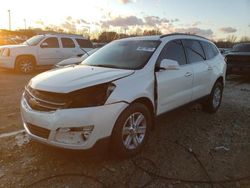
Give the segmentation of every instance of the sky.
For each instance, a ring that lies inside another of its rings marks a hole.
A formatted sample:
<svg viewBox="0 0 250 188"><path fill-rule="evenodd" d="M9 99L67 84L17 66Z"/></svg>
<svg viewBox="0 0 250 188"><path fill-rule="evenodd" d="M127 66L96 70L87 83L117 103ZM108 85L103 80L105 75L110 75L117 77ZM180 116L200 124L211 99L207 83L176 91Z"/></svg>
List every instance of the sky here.
<svg viewBox="0 0 250 188"><path fill-rule="evenodd" d="M146 29L157 29L163 33L180 32L186 32L195 33L213 39L222 39L226 38L230 35L235 35L239 38L243 36L250 36L250 0L72 0L68 1L46 0L39 1L29 0L9 0L1 2L0 13L0 28L4 29L8 29L8 10L11 10L11 25L12 29L22 29L25 27L24 20L26 20L26 27L39 27L43 28L48 26L61 28L65 30L72 31L90 30L90 32L97 32L102 30L131 33L135 32L139 33Z"/></svg>

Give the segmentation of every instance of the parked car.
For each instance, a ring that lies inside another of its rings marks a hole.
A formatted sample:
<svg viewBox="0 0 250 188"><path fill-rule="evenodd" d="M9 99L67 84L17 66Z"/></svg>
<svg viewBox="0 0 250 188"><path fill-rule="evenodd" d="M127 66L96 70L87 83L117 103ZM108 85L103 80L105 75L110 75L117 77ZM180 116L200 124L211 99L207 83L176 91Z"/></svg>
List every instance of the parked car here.
<svg viewBox="0 0 250 188"><path fill-rule="evenodd" d="M96 48L100 48L106 45L108 43L93 43L94 47Z"/></svg>
<svg viewBox="0 0 250 188"><path fill-rule="evenodd" d="M13 44L17 44L17 43L14 39L6 37L1 37L0 40L0 46Z"/></svg>
<svg viewBox="0 0 250 188"><path fill-rule="evenodd" d="M220 51L223 56L224 56L229 53L232 49L230 48L219 48Z"/></svg>
<svg viewBox="0 0 250 188"><path fill-rule="evenodd" d="M236 44L233 48L231 52L228 52L225 56L226 61L227 65L227 74L246 75L250 75L250 43L239 43L241 44Z"/></svg>
<svg viewBox="0 0 250 188"><path fill-rule="evenodd" d="M199 36L182 34L170 34L170 35L139 37L123 39L111 42L86 59L82 64L48 71L32 78L26 87L21 100L21 111L24 128L30 137L40 142L64 148L75 149L89 149L106 141L118 156L127 157L133 156L141 150L145 144L154 125L154 117L194 101L201 101L205 110L211 113L216 112L220 107L225 79L226 66L224 58L214 44L208 40Z"/></svg>
<svg viewBox="0 0 250 188"><path fill-rule="evenodd" d="M84 54L85 52L93 49L93 46L90 40L78 35L54 34L47 34L45 35L38 35L31 38L26 41L22 44L16 45L8 45L0 47L0 67L14 69L19 72L24 73L28 73L32 72L35 68L40 67L45 67L52 66L61 61L68 58L75 56L75 57Z"/></svg>
<svg viewBox="0 0 250 188"><path fill-rule="evenodd" d="M64 60L56 64L55 67L59 68L62 67L69 65L77 65L81 63L83 61L88 57L98 50L100 48L96 48L94 49L89 51L79 57L74 57L67 59Z"/></svg>

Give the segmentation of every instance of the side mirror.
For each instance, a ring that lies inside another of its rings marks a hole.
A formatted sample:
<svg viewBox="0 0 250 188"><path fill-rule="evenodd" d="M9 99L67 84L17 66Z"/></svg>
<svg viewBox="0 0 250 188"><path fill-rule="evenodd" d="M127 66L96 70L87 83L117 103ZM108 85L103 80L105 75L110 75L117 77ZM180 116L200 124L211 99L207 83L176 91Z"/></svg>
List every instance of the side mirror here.
<svg viewBox="0 0 250 188"><path fill-rule="evenodd" d="M180 68L179 63L177 61L169 59L163 59L160 63L160 67L158 68L165 70L179 70Z"/></svg>
<svg viewBox="0 0 250 188"><path fill-rule="evenodd" d="M44 42L40 45L42 49L43 48L47 48L48 47L48 43Z"/></svg>

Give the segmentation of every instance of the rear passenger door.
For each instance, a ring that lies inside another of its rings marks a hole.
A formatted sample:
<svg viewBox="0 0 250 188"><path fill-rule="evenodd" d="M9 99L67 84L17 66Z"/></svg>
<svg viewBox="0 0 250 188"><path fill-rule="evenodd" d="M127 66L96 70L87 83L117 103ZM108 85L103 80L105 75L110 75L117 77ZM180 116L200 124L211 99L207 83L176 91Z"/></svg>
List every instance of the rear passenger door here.
<svg viewBox="0 0 250 188"><path fill-rule="evenodd" d="M76 57L78 54L78 52L75 44L73 40L70 38L63 37L62 39L61 37L62 49L62 53L63 57L61 58L66 59L73 57Z"/></svg>
<svg viewBox="0 0 250 188"><path fill-rule="evenodd" d="M211 66L205 62L206 58L201 43L197 40L187 39L183 39L185 40L182 40L185 50L188 62L189 65L192 66L193 72L193 84L192 101L200 98L208 94L208 90L210 83L211 76L212 70Z"/></svg>
<svg viewBox="0 0 250 188"><path fill-rule="evenodd" d="M193 74L192 65L187 64L186 58L181 40L175 40L168 42L162 50L157 61L156 67L159 67L160 62L164 59L169 59L177 61L181 67L177 70L156 70L157 89L158 93L157 114L160 114L168 111L185 104L191 101L192 90Z"/></svg>

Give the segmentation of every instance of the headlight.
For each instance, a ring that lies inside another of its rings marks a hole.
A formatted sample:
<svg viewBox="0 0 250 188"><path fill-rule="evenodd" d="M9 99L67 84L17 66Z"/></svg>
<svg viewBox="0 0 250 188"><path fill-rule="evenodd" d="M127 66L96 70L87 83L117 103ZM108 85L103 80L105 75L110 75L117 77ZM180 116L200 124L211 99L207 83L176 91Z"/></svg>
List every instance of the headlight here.
<svg viewBox="0 0 250 188"><path fill-rule="evenodd" d="M8 48L4 48L2 52L2 56L8 57L9 55L10 57L10 49Z"/></svg>
<svg viewBox="0 0 250 188"><path fill-rule="evenodd" d="M110 83L104 83L106 84L102 84L94 86L93 86L86 88L73 92L72 99L71 104L70 102L69 108L79 108L86 107L99 106L104 105L106 101L110 95L114 90L116 86L114 84Z"/></svg>

